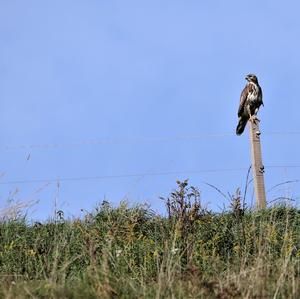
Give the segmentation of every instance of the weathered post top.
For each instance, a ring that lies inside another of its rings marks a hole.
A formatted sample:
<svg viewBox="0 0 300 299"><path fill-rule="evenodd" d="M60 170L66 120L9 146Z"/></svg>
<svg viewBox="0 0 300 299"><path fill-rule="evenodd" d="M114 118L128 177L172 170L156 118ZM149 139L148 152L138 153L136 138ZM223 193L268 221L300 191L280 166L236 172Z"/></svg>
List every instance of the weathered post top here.
<svg viewBox="0 0 300 299"><path fill-rule="evenodd" d="M266 208L266 199L264 179L264 167L262 161L262 157L260 139L261 134L259 128L259 120L249 121L251 150L252 165L253 175L254 186L256 199L256 204L258 209L262 209Z"/></svg>

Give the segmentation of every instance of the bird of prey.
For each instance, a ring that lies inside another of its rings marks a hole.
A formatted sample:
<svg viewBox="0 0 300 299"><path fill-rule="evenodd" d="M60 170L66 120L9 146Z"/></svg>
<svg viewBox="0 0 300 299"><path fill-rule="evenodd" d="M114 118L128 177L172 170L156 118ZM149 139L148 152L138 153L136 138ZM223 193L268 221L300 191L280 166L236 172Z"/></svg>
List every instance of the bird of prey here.
<svg viewBox="0 0 300 299"><path fill-rule="evenodd" d="M241 94L240 99L240 103L239 107L238 112L239 121L236 130L236 134L240 136L243 132L248 121L254 122L259 120L256 115L261 105L263 105L262 94L262 90L258 82L257 77L253 74L248 74L245 78L248 82Z"/></svg>

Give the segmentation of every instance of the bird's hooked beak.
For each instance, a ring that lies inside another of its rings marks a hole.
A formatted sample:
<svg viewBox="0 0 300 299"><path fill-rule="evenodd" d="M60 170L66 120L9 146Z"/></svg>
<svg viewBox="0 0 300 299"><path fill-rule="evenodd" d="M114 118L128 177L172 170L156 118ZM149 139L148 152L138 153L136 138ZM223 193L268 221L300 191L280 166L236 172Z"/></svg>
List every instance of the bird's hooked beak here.
<svg viewBox="0 0 300 299"><path fill-rule="evenodd" d="M250 79L248 75L245 77L245 80L249 81L249 79Z"/></svg>

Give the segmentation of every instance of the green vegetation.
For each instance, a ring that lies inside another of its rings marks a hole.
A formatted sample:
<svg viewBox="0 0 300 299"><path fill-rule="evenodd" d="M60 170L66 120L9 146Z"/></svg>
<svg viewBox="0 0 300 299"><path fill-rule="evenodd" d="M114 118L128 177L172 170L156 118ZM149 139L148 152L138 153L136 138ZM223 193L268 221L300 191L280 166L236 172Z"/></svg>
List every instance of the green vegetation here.
<svg viewBox="0 0 300 299"><path fill-rule="evenodd" d="M185 182L178 182L178 188L166 199L167 215L163 217L155 214L146 206L129 207L125 202L115 209L106 201L91 214L87 214L84 220L65 220L61 212L55 220L43 223L28 224L25 219L1 221L0 226L0 277L1 281L0 298L24 298L220 298L300 298L300 210L288 207L274 207L261 212L254 212L243 208L239 196L232 199L231 210L223 213L213 213L201 207L199 190L191 187Z"/></svg>

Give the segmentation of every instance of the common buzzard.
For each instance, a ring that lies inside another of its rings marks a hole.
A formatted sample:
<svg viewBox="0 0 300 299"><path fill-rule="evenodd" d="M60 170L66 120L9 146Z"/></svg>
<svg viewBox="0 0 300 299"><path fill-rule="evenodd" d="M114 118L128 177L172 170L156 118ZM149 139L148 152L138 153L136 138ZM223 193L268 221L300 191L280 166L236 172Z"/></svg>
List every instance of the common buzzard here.
<svg viewBox="0 0 300 299"><path fill-rule="evenodd" d="M236 134L240 136L243 132L248 121L249 120L253 122L259 121L256 115L261 105L263 105L262 97L262 90L258 82L257 77L253 74L248 74L245 78L248 82L241 94L240 99L240 103L238 111L239 122L236 129Z"/></svg>

